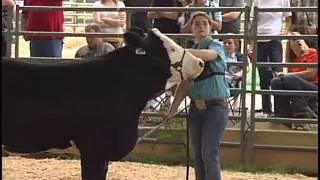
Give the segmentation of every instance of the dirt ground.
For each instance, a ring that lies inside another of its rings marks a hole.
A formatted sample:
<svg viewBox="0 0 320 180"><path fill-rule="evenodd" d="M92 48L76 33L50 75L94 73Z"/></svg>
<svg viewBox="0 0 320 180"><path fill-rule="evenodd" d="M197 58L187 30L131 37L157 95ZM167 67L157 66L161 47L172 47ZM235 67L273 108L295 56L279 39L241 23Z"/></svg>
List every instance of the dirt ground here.
<svg viewBox="0 0 320 180"><path fill-rule="evenodd" d="M34 159L18 157L3 157L3 169L2 171L4 180L80 180L80 164L79 160L68 160L46 159ZM112 162L109 168L108 180L184 180L185 176L186 168L182 166L169 166L145 164L130 162ZM271 174L256 174L239 172L223 171L222 174L224 180L296 180L300 179L311 180L317 179L308 177L299 174L293 175ZM195 178L193 168L190 168L190 180L194 180Z"/></svg>
<svg viewBox="0 0 320 180"><path fill-rule="evenodd" d="M81 46L86 45L86 41L85 37L67 37L63 39L65 40L64 41L62 54L62 58L74 58L76 52ZM20 40L19 45L19 57L30 57L29 44L29 42L24 41L24 39L22 37L18 40ZM14 49L15 51L14 43L12 46L12 56L10 57L15 57Z"/></svg>

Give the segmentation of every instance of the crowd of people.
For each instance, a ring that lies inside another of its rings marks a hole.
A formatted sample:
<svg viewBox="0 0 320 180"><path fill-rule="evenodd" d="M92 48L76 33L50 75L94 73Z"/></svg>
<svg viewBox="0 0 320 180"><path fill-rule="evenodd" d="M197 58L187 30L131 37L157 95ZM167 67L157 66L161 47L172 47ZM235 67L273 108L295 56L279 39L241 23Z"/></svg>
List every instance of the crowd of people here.
<svg viewBox="0 0 320 180"><path fill-rule="evenodd" d="M145 29L156 27L163 33L192 33L194 37L188 38L186 42L178 38L172 38L186 48L189 52L205 61L205 69L202 75L194 81L186 80L180 83L176 89L173 101L164 119L170 122L184 97L189 96L191 100L191 104L189 113L191 141L195 159L196 180L221 179L219 153L219 145L228 121L228 112L227 99L231 96L230 89L230 82L237 82L236 87L238 87L243 73L247 72L247 68L227 65L227 62L240 62L246 59L241 50L248 47L241 47L241 40L229 38L221 39L213 39L209 34L239 34L241 30L241 12L221 12L217 11L199 12L159 12L150 11L133 13L131 25ZM318 34L318 16L316 12L264 12L257 15L257 35L283 35ZM287 41L285 57L283 57L283 41L270 39L258 40L256 44L257 59L247 58L251 61L262 62L283 62L306 63L318 63L318 42L315 38L306 40L300 39ZM258 74L261 89L318 91L318 68L311 68L289 67L288 72L284 72L282 67L258 67ZM128 0L97 0L92 7L115 7L115 8L140 6L148 7L244 7L244 0L158 0L140 1ZM299 117L307 107L317 106L318 98L309 98L298 96L292 96L274 95L273 108L270 95L262 95L262 111L269 117ZM53 10L51 11L23 11L23 29L29 31L64 32L64 15L62 10ZM93 23L85 27L85 32L124 33L127 28L127 13L120 11L93 12ZM63 43L63 36L55 35L29 35L24 38L30 42L30 57L62 57ZM121 38L97 38L87 38L87 44L80 48L75 54L75 58L87 58L100 56L124 45ZM318 6L318 0L253 0L250 15L253 19L254 7L264 8L277 7L293 7ZM24 5L47 6L63 6L63 0L50 1L36 0L24 0ZM14 6L14 0L2 0L2 6ZM248 48L249 52L255 44L250 44ZM2 48L7 47L2 40ZM286 29L282 30L283 23Z"/></svg>

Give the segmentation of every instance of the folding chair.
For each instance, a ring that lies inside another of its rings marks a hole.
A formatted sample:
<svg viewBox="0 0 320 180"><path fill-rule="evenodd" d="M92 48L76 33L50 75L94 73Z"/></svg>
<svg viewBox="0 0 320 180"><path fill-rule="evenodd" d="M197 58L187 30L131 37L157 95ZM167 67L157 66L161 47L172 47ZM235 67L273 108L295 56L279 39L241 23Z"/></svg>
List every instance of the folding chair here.
<svg viewBox="0 0 320 180"><path fill-rule="evenodd" d="M226 73L226 78L228 82L229 88L240 88L240 85L242 78L235 75L229 74L231 73ZM237 101L240 94L236 92L231 92L231 95L229 99L228 97L228 102L229 108L232 113L232 115L235 115L237 106Z"/></svg>
<svg viewBox="0 0 320 180"><path fill-rule="evenodd" d="M300 110L294 110L292 114L292 117L294 118L298 118L305 119L303 118L310 119L318 119L318 98L316 97L307 97L303 96L300 102L301 104L301 108L298 109ZM299 130L299 129L304 130L312 129L313 128L318 126L315 124L309 124L291 123L293 124L288 124L290 129ZM291 102L290 101L291 105L295 103L296 102Z"/></svg>

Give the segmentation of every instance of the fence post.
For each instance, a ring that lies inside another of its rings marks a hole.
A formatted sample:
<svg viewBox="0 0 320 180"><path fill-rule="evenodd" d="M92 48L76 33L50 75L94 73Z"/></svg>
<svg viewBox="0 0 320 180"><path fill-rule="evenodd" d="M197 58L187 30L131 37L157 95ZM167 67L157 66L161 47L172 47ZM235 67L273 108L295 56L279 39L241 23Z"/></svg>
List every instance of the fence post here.
<svg viewBox="0 0 320 180"><path fill-rule="evenodd" d="M131 22L132 18L131 17L133 13L130 11L125 11L126 13L127 20L126 21L127 25L126 23L126 29L129 30L131 26Z"/></svg>
<svg viewBox="0 0 320 180"><path fill-rule="evenodd" d="M18 58L19 56L19 43L20 33L19 35L20 31L20 6L18 5L16 5L16 15L15 30L15 58Z"/></svg>
<svg viewBox="0 0 320 180"><path fill-rule="evenodd" d="M13 13L14 8L9 8L7 9L8 11L8 18L9 22L7 24L7 31L5 37L4 37L7 43L6 51L6 55L8 56L5 56L10 58L11 56L12 50L11 52L12 47L12 43L13 37L12 38L13 22L13 17L14 11Z"/></svg>
<svg viewBox="0 0 320 180"><path fill-rule="evenodd" d="M77 22L77 14L76 16L77 11L73 11L74 14L72 16L72 24L73 24L72 28L72 32L76 32L76 26L74 26ZM73 8L77 8L77 5L76 0L71 0L71 7Z"/></svg>
<svg viewBox="0 0 320 180"><path fill-rule="evenodd" d="M252 78L251 82L252 85L251 90L252 88L251 97L251 101L250 120L250 132L248 144L249 144L248 149L249 147L248 152L251 156L250 157L249 162L251 165L254 164L255 158L255 146L254 148L255 142L255 109L256 81L256 70L257 52L257 32L258 12L258 8L256 7L254 7L254 15L253 17L251 29L253 30L252 33L253 54L252 63Z"/></svg>
<svg viewBox="0 0 320 180"><path fill-rule="evenodd" d="M242 81L241 88L242 86L241 93L241 111L240 132L241 136L240 143L240 164L245 165L246 152L247 142L247 135L245 127L247 120L246 98L246 81L247 73L243 73ZM248 64L248 52L247 47L249 39L248 25L250 18L250 7L246 5L244 13L245 17L244 28L244 45L243 50L244 48L244 52L243 67L242 65L243 72L247 72L246 71Z"/></svg>

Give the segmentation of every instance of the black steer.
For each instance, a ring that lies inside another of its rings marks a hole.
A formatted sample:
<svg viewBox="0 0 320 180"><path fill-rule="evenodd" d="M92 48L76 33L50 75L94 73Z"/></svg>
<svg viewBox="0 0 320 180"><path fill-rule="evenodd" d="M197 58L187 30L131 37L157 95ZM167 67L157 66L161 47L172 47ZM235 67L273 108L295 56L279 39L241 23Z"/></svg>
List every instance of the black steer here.
<svg viewBox="0 0 320 180"><path fill-rule="evenodd" d="M171 76L170 67L170 60L161 40L150 31L146 38L141 30L134 28L124 35L126 46L109 53L102 57L89 60L65 61L13 60L2 60L2 114L1 118L2 128L2 143L7 150L12 152L27 153L37 152L53 148L65 148L70 147L70 140L74 141L81 154L81 161L82 179L89 180L104 180L106 175L104 162L120 160L130 152L135 146L137 138L138 121L140 113L149 99L156 93L164 89L167 79ZM136 53L137 48L145 49L145 54Z"/></svg>

